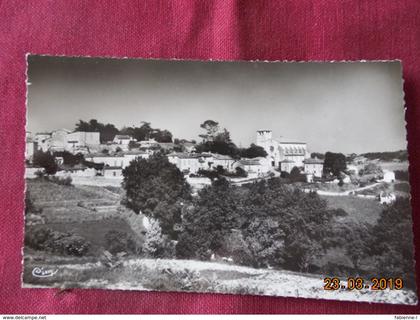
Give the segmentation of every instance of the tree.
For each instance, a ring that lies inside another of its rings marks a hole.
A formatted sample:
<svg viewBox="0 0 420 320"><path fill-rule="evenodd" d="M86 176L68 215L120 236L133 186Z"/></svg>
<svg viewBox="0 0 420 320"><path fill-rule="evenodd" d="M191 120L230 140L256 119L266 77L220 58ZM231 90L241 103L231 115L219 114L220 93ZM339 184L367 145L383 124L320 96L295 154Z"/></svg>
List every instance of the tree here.
<svg viewBox="0 0 420 320"><path fill-rule="evenodd" d="M267 153L263 147L255 145L256 144L251 144L249 148L243 149L240 150L240 156L246 158L267 157Z"/></svg>
<svg viewBox="0 0 420 320"><path fill-rule="evenodd" d="M88 122L81 120L77 123L75 127L75 131L98 132L100 133L100 139L101 143L105 143L106 142L111 141L114 139L115 135L119 134L119 130L112 124L104 124L100 122L99 123L96 119L92 119Z"/></svg>
<svg viewBox="0 0 420 320"><path fill-rule="evenodd" d="M162 143L168 143L172 142L172 133L167 130L154 129L151 133L150 137L156 140L157 142Z"/></svg>
<svg viewBox="0 0 420 320"><path fill-rule="evenodd" d="M296 167L293 167L288 177L293 182L304 182L306 180L305 175L302 174L299 168L295 166Z"/></svg>
<svg viewBox="0 0 420 320"><path fill-rule="evenodd" d="M142 122L142 125L139 127L128 127L124 128L121 130L121 134L129 135L131 136L138 141L143 141L148 140L151 138L151 134L153 130L150 122Z"/></svg>
<svg viewBox="0 0 420 320"><path fill-rule="evenodd" d="M325 155L324 165L323 168L324 174L331 174L335 176L339 176L340 173L345 171L346 169L346 159L345 155L341 153L337 153L327 152Z"/></svg>
<svg viewBox="0 0 420 320"><path fill-rule="evenodd" d="M84 158L83 154L79 153L75 155L67 151L64 151L60 152L54 152L53 156L56 157L62 157L63 159L63 164L72 167L78 164L80 164L84 162Z"/></svg>
<svg viewBox="0 0 420 320"><path fill-rule="evenodd" d="M311 159L312 158L324 159L325 157L326 156L322 153L315 152L311 153L310 157L311 155Z"/></svg>
<svg viewBox="0 0 420 320"><path fill-rule="evenodd" d="M162 230L157 220L150 219L150 225L146 232L145 239L143 246L143 252L148 256L156 258L160 257L164 257L165 251L165 241L163 233L162 235Z"/></svg>
<svg viewBox="0 0 420 320"><path fill-rule="evenodd" d="M219 123L215 121L211 120L206 120L199 126L207 132L205 134L201 134L199 135L203 140L203 142L209 141L213 141L215 137L219 130Z"/></svg>
<svg viewBox="0 0 420 320"><path fill-rule="evenodd" d="M136 159L131 162L129 166L123 169L123 186L126 192L125 205L137 214L141 212L145 215L158 221L162 229L163 233L175 238L176 234L173 228L175 223L179 223L181 219L181 211L182 203L190 198L190 187L177 167L168 161L167 157L160 153L152 155L149 159Z"/></svg>
<svg viewBox="0 0 420 320"><path fill-rule="evenodd" d="M49 152L43 152L42 150L38 150L40 151L35 152L33 158L33 163L35 166L39 166L43 168L44 168L46 174L48 175L52 175L56 173L58 169L57 162L56 164L55 157Z"/></svg>
<svg viewBox="0 0 420 320"><path fill-rule="evenodd" d="M223 247L226 236L230 234L232 228L239 228L242 209L241 204L241 195L236 193L236 188L230 185L224 178L213 181L212 185L205 188L200 191L198 196L193 199L192 205L184 211L182 222L183 230L179 236L179 240L176 247L177 257L184 258L209 259L212 253L216 252Z"/></svg>
<svg viewBox="0 0 420 320"><path fill-rule="evenodd" d="M279 227L279 223L271 217L257 217L253 218L253 219L246 229L244 229L244 240L253 257L253 267L261 267L274 266L283 263L284 239L285 234Z"/></svg>
<svg viewBox="0 0 420 320"><path fill-rule="evenodd" d="M223 129L223 131L219 132L214 130L219 130L217 122L210 120L208 120L200 126L203 127L208 128L206 135L200 135L203 139L202 143L198 144L196 147L197 152L208 152L237 157L239 153L237 146L231 140L229 131L227 129Z"/></svg>
<svg viewBox="0 0 420 320"><path fill-rule="evenodd" d="M150 122L140 122L143 124L139 127L134 126L130 127L125 127L121 129L121 134L127 135L131 136L138 141L143 141L153 139L161 143L172 142L172 135L171 131L154 128L153 129Z"/></svg>
<svg viewBox="0 0 420 320"><path fill-rule="evenodd" d="M137 142L132 140L130 142L129 140L128 149L131 150L137 148L141 147L139 146L141 145Z"/></svg>
<svg viewBox="0 0 420 320"><path fill-rule="evenodd" d="M243 205L245 209L243 227L249 228L248 223L257 217L261 219L268 219L268 225L275 223L276 227L277 244L274 244L276 258L272 260L270 266L286 268L290 270L303 271L307 271L313 262L327 250L331 244L329 238L333 217L337 215L337 211L328 209L326 201L322 199L315 193L305 193L282 183L280 179L272 179L267 182L263 181L252 185L249 192L245 197L245 201ZM284 243L282 246L278 246L279 241ZM266 256L265 257L263 252L263 259L271 259ZM265 226L263 229L268 230Z"/></svg>
<svg viewBox="0 0 420 320"><path fill-rule="evenodd" d="M375 266L378 273L385 277L402 277L408 287L415 287L413 256L413 244L411 210L409 198L399 196L393 204L384 208L376 225L372 231L373 236L371 244L369 242L370 253L375 259Z"/></svg>

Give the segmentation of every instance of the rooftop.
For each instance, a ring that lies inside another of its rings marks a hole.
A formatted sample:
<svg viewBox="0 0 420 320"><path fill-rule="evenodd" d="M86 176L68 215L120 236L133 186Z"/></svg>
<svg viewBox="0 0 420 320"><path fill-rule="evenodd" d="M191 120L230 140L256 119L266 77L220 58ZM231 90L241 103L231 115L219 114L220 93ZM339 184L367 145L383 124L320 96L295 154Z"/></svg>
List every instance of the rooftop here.
<svg viewBox="0 0 420 320"><path fill-rule="evenodd" d="M289 159L285 159L285 160L279 162L284 163L294 163L294 161Z"/></svg>
<svg viewBox="0 0 420 320"><path fill-rule="evenodd" d="M131 140L132 138L128 135L115 135L115 139L126 140Z"/></svg>
<svg viewBox="0 0 420 320"><path fill-rule="evenodd" d="M213 158L217 160L234 160L231 156L227 155L216 154L212 154Z"/></svg>
<svg viewBox="0 0 420 320"><path fill-rule="evenodd" d="M260 158L254 158L252 159L243 159L239 160L239 163L243 165L258 165L262 164L260 162Z"/></svg>
<svg viewBox="0 0 420 320"><path fill-rule="evenodd" d="M182 153L172 152L174 153L170 153L168 156L181 158L184 159L190 159L206 157L212 157L212 155L211 154L201 153Z"/></svg>
<svg viewBox="0 0 420 320"><path fill-rule="evenodd" d="M306 144L305 142L289 141L279 141L280 144L299 144L306 145Z"/></svg>
<svg viewBox="0 0 420 320"><path fill-rule="evenodd" d="M305 159L303 162L306 164L323 164L324 162L324 160L316 158L307 158L309 159Z"/></svg>
<svg viewBox="0 0 420 320"><path fill-rule="evenodd" d="M122 170L122 167L118 166L106 166L102 169L107 170Z"/></svg>
<svg viewBox="0 0 420 320"><path fill-rule="evenodd" d="M121 154L124 155L141 155L148 154L148 153L143 151L137 150L138 151L132 150L130 151L126 151Z"/></svg>
<svg viewBox="0 0 420 320"><path fill-rule="evenodd" d="M92 154L88 154L84 157L87 158L95 157L93 158L111 157L109 158L116 157L123 157L123 155L121 154L111 154L95 153L90 153Z"/></svg>

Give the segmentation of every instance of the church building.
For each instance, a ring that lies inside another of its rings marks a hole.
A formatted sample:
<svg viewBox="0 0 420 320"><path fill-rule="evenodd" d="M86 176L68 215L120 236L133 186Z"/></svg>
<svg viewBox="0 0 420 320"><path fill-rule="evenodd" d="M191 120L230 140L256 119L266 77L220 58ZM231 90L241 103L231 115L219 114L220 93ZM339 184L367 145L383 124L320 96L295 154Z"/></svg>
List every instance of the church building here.
<svg viewBox="0 0 420 320"><path fill-rule="evenodd" d="M304 160L308 157L307 144L303 142L294 142L280 141L273 138L271 130L258 130L257 133L256 145L263 147L267 154L267 158L273 168L280 168L284 167L286 172L290 172L293 167L304 167ZM283 166L287 163L286 167Z"/></svg>

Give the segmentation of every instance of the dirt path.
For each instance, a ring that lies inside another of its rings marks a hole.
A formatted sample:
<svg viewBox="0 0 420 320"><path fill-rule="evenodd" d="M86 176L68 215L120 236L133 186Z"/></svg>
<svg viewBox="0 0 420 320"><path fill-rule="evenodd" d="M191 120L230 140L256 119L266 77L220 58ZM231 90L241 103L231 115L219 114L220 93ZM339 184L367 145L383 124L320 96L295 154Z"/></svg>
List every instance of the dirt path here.
<svg viewBox="0 0 420 320"><path fill-rule="evenodd" d="M320 195L331 196L348 196L360 191L371 189L381 184L382 184L382 182L378 182L364 187L361 187L353 189L340 192L327 191L323 190L301 189L303 190L303 191L308 193L314 191L318 194ZM371 197L365 195L360 195L365 198L370 198ZM370 196L373 198L375 198L375 196ZM356 196L360 196L355 194L354 194Z"/></svg>

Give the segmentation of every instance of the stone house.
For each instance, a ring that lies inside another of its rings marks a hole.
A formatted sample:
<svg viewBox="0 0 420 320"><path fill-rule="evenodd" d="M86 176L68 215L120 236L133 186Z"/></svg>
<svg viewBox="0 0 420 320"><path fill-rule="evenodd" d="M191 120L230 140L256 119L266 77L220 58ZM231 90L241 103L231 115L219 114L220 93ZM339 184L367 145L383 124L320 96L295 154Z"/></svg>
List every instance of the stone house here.
<svg viewBox="0 0 420 320"><path fill-rule="evenodd" d="M242 159L236 162L235 162L234 166L235 170L238 167L242 168L245 172L247 172L249 178L255 178L260 177L265 175L270 171L271 167L271 165L267 159L262 157L256 157L258 158L248 159Z"/></svg>
<svg viewBox="0 0 420 320"><path fill-rule="evenodd" d="M323 170L324 160L316 158L308 158L303 161L304 165L304 172L308 174L312 174L314 177L321 178L323 174Z"/></svg>
<svg viewBox="0 0 420 320"><path fill-rule="evenodd" d="M233 165L237 161L230 156L226 155L215 154L211 154L212 157L207 161L211 161L211 168L215 170L220 166L221 167L227 171L231 172L234 171Z"/></svg>
<svg viewBox="0 0 420 320"><path fill-rule="evenodd" d="M167 155L169 162L175 164L181 172L189 174L196 174L200 170L212 170L212 160L213 158L211 154L185 153L171 153Z"/></svg>

